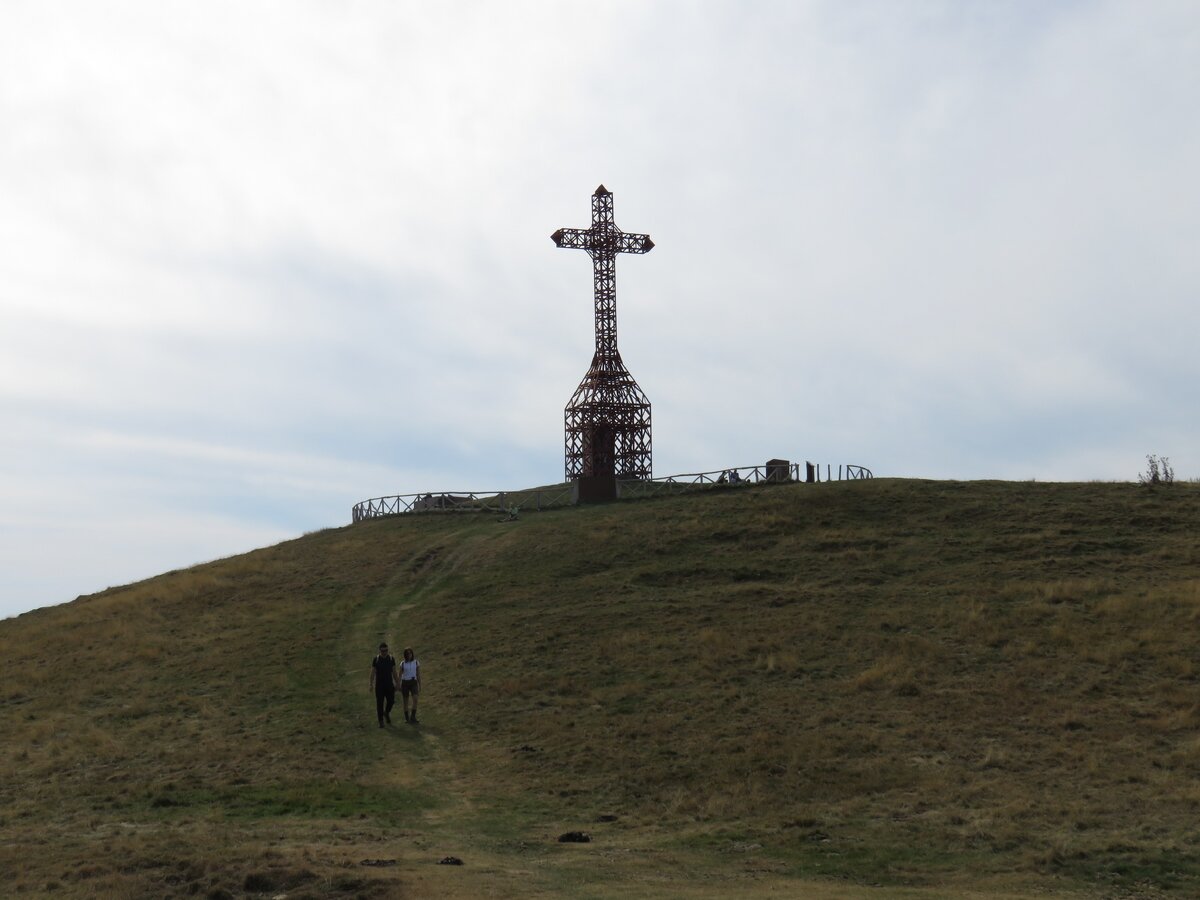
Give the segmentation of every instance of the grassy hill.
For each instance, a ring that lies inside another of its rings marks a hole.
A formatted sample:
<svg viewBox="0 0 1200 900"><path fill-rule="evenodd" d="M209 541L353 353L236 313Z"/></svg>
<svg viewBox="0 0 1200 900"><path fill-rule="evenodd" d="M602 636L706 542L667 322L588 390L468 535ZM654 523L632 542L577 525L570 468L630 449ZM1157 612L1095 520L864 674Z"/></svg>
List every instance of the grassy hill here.
<svg viewBox="0 0 1200 900"><path fill-rule="evenodd" d="M3 896L398 897L708 897L1193 896L1200 892L1200 488L1097 484L873 482L728 488L697 495L530 514L511 524L480 514L396 517L328 531L0 622L0 892ZM421 726L376 727L367 667L379 639L417 648L425 678ZM567 830L590 831L589 844L558 844Z"/></svg>

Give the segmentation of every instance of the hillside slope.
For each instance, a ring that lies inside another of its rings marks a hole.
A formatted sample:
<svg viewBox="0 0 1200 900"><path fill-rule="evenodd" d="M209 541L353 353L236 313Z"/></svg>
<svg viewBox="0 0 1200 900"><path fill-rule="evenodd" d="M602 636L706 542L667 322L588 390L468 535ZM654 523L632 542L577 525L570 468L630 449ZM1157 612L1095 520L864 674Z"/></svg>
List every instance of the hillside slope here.
<svg viewBox="0 0 1200 900"><path fill-rule="evenodd" d="M883 896L1196 894L1200 889L1200 646L1200 490L1190 484L1152 491L1132 485L883 481L717 489L702 495L530 514L511 524L476 514L400 517L337 529L0 622L0 876L6 893L66 896L729 896ZM421 725L377 729L366 669L379 638L418 649L426 680ZM589 830L591 844L557 844L566 830ZM436 865L446 855L462 857L464 867Z"/></svg>

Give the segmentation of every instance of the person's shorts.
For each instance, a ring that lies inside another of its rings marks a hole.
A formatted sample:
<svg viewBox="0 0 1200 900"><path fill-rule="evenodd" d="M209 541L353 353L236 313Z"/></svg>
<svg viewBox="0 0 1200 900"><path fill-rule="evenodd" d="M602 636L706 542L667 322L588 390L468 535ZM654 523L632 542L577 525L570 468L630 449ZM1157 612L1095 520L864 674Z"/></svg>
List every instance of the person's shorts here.
<svg viewBox="0 0 1200 900"><path fill-rule="evenodd" d="M417 680L414 679L410 680L401 680L401 693L402 697L408 697L410 694L416 696L419 692Z"/></svg>

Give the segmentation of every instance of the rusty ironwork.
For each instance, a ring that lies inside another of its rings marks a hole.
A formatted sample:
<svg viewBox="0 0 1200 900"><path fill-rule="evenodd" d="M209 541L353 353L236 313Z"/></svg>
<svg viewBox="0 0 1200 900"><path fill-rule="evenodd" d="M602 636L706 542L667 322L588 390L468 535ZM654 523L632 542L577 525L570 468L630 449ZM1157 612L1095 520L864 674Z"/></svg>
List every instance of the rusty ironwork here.
<svg viewBox="0 0 1200 900"><path fill-rule="evenodd" d="M617 345L615 276L617 253L645 254L655 246L648 235L624 233L614 223L612 193L601 184L592 196L592 225L587 229L561 228L550 235L558 248L585 249L593 261L595 312L595 350L591 366L564 409L565 439L565 472L567 481L594 476L645 479L652 478L651 404L623 363Z"/></svg>

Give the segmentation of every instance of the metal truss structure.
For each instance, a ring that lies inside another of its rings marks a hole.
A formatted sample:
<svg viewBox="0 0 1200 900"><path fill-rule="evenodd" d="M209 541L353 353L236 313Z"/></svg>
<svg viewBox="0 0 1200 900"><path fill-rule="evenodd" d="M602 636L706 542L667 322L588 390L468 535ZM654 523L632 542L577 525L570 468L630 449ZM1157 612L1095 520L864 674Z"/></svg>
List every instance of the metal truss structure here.
<svg viewBox="0 0 1200 900"><path fill-rule="evenodd" d="M594 476L652 479L651 403L624 366L617 345L615 269L617 253L647 253L655 246L648 235L623 233L614 223L613 194L600 184L591 198L592 222L590 229L559 228L551 236L557 247L586 250L593 261L595 308L595 350L591 366L565 408L565 472L567 481Z"/></svg>

